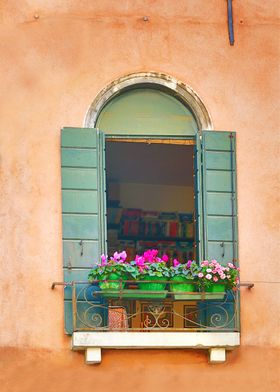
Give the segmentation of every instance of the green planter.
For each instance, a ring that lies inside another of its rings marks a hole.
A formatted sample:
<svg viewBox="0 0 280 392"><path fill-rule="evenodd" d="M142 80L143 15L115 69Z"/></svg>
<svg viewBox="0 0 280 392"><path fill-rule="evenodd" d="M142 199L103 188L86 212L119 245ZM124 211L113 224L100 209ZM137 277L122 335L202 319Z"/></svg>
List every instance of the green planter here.
<svg viewBox="0 0 280 392"><path fill-rule="evenodd" d="M188 300L193 300L198 299L200 298L200 294L186 294L186 292L189 293L195 293L196 291L196 285L184 277L180 276L176 276L172 278L171 277L171 281L177 282L181 282L183 283L172 284L171 282L170 287L170 291L174 293L174 295L173 293L175 299ZM183 294L179 293L183 292Z"/></svg>
<svg viewBox="0 0 280 392"><path fill-rule="evenodd" d="M99 293L104 297L111 298L116 298L137 299L144 299L149 298L158 299L162 299L166 298L168 292L167 290L159 291L156 293L145 293L144 290L129 289L125 289L121 291L111 290L103 290Z"/></svg>
<svg viewBox="0 0 280 392"><path fill-rule="evenodd" d="M173 292L195 292L196 290L196 285L184 277L178 276L176 276L172 278L171 277L171 281L177 282L181 282L183 283L170 284L170 290Z"/></svg>
<svg viewBox="0 0 280 392"><path fill-rule="evenodd" d="M103 282L99 282L99 286L102 291L105 290L119 290L124 288L125 284L126 283L115 282L111 282L105 281ZM111 273L108 277L108 280L118 280L122 278L124 280L126 280L126 277L120 275L115 273Z"/></svg>
<svg viewBox="0 0 280 392"><path fill-rule="evenodd" d="M154 282L139 282L138 285L139 289L144 291L161 291L165 289L166 285L166 283ZM151 281L164 281L167 279L164 277L149 276L145 276L140 279L144 281L146 280Z"/></svg>
<svg viewBox="0 0 280 392"><path fill-rule="evenodd" d="M225 286L224 284L214 283L212 284L208 287L205 288L205 292L218 293L224 292L223 293L226 291Z"/></svg>
<svg viewBox="0 0 280 392"><path fill-rule="evenodd" d="M222 300L224 297L226 289L224 284L214 283L209 287L205 288L205 299L212 300Z"/></svg>
<svg viewBox="0 0 280 392"><path fill-rule="evenodd" d="M215 293L219 292L223 292L227 291L225 289L225 285L223 284L213 284L211 292L215 292Z"/></svg>

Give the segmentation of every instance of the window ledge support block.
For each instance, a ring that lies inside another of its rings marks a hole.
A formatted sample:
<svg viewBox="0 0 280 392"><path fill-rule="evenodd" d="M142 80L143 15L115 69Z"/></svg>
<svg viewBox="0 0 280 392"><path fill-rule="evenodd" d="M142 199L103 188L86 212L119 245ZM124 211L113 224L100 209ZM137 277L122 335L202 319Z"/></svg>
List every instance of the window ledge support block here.
<svg viewBox="0 0 280 392"><path fill-rule="evenodd" d="M210 348L209 351L209 361L211 364L224 363L226 360L226 352L225 348Z"/></svg>
<svg viewBox="0 0 280 392"><path fill-rule="evenodd" d="M99 348L88 347L90 348L86 348L85 353L85 360L86 364L97 364L101 363L101 348L97 347Z"/></svg>

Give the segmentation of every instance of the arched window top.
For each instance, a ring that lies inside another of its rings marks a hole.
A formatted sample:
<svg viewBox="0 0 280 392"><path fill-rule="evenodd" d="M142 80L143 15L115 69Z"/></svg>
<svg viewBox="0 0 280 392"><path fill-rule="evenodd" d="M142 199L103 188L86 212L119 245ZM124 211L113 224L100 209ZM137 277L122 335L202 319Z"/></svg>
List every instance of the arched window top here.
<svg viewBox="0 0 280 392"><path fill-rule="evenodd" d="M198 131L198 127L195 119L189 108L172 95L159 89L140 87L124 91L117 95L107 102L99 114L96 124L98 128L109 134L143 134L147 135L151 134L166 135L195 135Z"/></svg>
<svg viewBox="0 0 280 392"><path fill-rule="evenodd" d="M201 130L213 130L213 125L210 115L200 97L191 87L176 79L168 75L156 72L141 72L127 75L113 81L103 89L98 94L88 109L84 122L84 126L88 128L98 127L109 134L138 134L142 126L143 131L139 134L159 134L164 136L187 135L193 136L197 132L201 134Z"/></svg>

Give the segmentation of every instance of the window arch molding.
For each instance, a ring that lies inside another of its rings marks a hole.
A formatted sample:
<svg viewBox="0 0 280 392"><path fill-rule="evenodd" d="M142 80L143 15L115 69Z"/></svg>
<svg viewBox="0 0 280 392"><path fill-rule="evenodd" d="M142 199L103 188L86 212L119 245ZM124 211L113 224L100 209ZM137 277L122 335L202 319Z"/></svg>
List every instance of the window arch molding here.
<svg viewBox="0 0 280 392"><path fill-rule="evenodd" d="M176 98L189 108L193 114L198 125L199 133L202 130L213 130L213 126L211 117L205 105L197 93L189 86L169 75L155 72L143 72L139 73L133 73L117 79L112 82L100 91L90 106L85 117L84 123L84 127L91 128L95 128L99 114L108 102L118 95L130 89L141 87L148 87L166 92Z"/></svg>

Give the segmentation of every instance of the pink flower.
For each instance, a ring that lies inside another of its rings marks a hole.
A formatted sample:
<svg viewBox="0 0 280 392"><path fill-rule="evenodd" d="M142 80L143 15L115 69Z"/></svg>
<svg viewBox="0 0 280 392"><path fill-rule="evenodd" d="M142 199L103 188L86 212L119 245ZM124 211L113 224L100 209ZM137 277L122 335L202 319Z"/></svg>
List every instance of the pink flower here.
<svg viewBox="0 0 280 392"><path fill-rule="evenodd" d="M207 267L206 272L211 273L212 271L212 269L208 268Z"/></svg>
<svg viewBox="0 0 280 392"><path fill-rule="evenodd" d="M226 277L226 275L225 274L221 274L220 277L221 279L225 279Z"/></svg>
<svg viewBox="0 0 280 392"><path fill-rule="evenodd" d="M103 253L101 256L101 265L103 266L107 264L107 257L109 256L105 256Z"/></svg>
<svg viewBox="0 0 280 392"><path fill-rule="evenodd" d="M144 252L143 256L146 261L151 262L149 263L155 262L155 259L158 253L158 250L154 249L150 250L148 250Z"/></svg>
<svg viewBox="0 0 280 392"><path fill-rule="evenodd" d="M217 282L219 280L217 276L214 276L213 279L214 282Z"/></svg>
<svg viewBox="0 0 280 392"><path fill-rule="evenodd" d="M143 257L141 256L136 255L135 262L138 267L142 267L142 269L145 264L145 261Z"/></svg>
<svg viewBox="0 0 280 392"><path fill-rule="evenodd" d="M124 262L126 260L127 256L127 255L126 251L123 251L119 253L119 258L121 258Z"/></svg>
<svg viewBox="0 0 280 392"><path fill-rule="evenodd" d="M207 274L205 277L206 279L211 280L212 276L211 274Z"/></svg>
<svg viewBox="0 0 280 392"><path fill-rule="evenodd" d="M165 253L162 257L162 260L165 262L167 262L169 258L168 257Z"/></svg>
<svg viewBox="0 0 280 392"><path fill-rule="evenodd" d="M208 260L206 260L202 262L201 265L202 266L208 266L209 264Z"/></svg>
<svg viewBox="0 0 280 392"><path fill-rule="evenodd" d="M201 278L205 275L201 272L199 274L198 272L198 277Z"/></svg>
<svg viewBox="0 0 280 392"><path fill-rule="evenodd" d="M112 261L121 263L124 262L127 256L126 252L124 251L123 251L119 253L116 251L111 258Z"/></svg>
<svg viewBox="0 0 280 392"><path fill-rule="evenodd" d="M191 259L190 261L189 259L186 265L187 268L189 269L191 267L192 263Z"/></svg>
<svg viewBox="0 0 280 392"><path fill-rule="evenodd" d="M235 268L233 264L231 263L226 264L229 266L227 267L234 268Z"/></svg>
<svg viewBox="0 0 280 392"><path fill-rule="evenodd" d="M181 264L180 263L177 259L174 259L173 262L173 266L175 267Z"/></svg>

